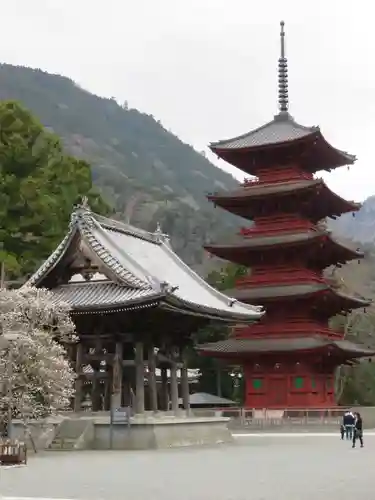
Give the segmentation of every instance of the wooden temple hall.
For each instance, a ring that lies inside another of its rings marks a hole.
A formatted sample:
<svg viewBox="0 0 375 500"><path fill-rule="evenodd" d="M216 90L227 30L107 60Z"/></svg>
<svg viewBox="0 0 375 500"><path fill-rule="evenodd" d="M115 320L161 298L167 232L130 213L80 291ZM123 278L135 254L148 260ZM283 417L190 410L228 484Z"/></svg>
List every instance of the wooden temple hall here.
<svg viewBox="0 0 375 500"><path fill-rule="evenodd" d="M132 406L137 415L145 411L172 410L177 412L182 397L185 410L189 410L189 373L187 365L187 349L193 333L211 321L230 323L250 323L262 316L262 308L241 303L222 294L211 287L173 253L168 237L159 228L152 233L92 213L85 200L72 213L69 230L57 248L29 280L27 285L48 288L54 292L56 300L69 303L79 341L68 348L76 369L77 377L74 410L79 413L89 401L93 411L107 411L112 407Z"/></svg>

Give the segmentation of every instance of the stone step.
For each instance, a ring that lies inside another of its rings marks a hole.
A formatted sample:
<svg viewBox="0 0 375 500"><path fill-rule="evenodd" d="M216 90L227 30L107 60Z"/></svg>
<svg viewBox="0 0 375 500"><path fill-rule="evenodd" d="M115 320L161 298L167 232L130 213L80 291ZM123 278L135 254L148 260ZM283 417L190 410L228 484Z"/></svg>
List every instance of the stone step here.
<svg viewBox="0 0 375 500"><path fill-rule="evenodd" d="M61 438L78 439L82 434L85 430L88 424L87 420L73 419L67 419L61 423L57 431L56 437Z"/></svg>
<svg viewBox="0 0 375 500"><path fill-rule="evenodd" d="M76 442L76 439L64 438L55 438L50 445L49 449L54 450L71 450L73 449Z"/></svg>

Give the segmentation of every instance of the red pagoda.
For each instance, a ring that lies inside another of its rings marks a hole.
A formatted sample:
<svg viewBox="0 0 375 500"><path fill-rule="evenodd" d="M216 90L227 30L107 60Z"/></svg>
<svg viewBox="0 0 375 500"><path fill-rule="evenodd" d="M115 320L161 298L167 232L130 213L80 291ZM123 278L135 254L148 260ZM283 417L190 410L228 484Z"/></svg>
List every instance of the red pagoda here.
<svg viewBox="0 0 375 500"><path fill-rule="evenodd" d="M250 227L242 229L237 241L206 246L209 252L219 257L251 268L248 274L237 281L236 289L225 292L237 300L264 305L267 312L257 324L235 327L229 340L198 346L202 354L224 359L229 363L243 366L245 385L245 408L320 408L336 406L333 380L335 369L340 365L354 363L357 358L373 355L374 351L345 340L344 334L329 328L329 318L337 314L345 314L356 308L366 307L370 301L348 293L336 279L324 277L323 271L331 265L335 269L350 260L362 257L362 253L339 242L328 229L323 219L359 210L359 204L344 199L332 192L322 179L314 176L317 171L326 171L355 163L355 157L330 145L317 127L308 127L298 124L289 113L287 58L285 54L284 22L281 22L281 55L278 62L279 113L268 123L242 136L210 144L210 148L219 157L253 177L236 190L208 196L212 203L253 222Z"/></svg>

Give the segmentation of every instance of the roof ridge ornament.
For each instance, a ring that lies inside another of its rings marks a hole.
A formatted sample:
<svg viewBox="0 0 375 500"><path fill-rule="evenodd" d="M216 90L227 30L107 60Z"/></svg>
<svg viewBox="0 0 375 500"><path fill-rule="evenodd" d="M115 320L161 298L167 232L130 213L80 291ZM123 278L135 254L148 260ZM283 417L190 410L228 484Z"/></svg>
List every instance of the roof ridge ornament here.
<svg viewBox="0 0 375 500"><path fill-rule="evenodd" d="M80 203L77 204L75 208L79 209L78 208L86 210L91 212L91 208L89 204L88 198L85 194L84 196L81 196Z"/></svg>
<svg viewBox="0 0 375 500"><path fill-rule="evenodd" d="M78 220L82 219L84 214L90 215L90 218L92 218L92 212L91 208L89 204L88 198L86 195L82 195L84 196L81 196L79 202L74 205L73 210L71 215L70 226L74 225Z"/></svg>
<svg viewBox="0 0 375 500"><path fill-rule="evenodd" d="M168 242L170 238L169 239L169 235L163 232L161 226L160 222L158 221L156 225L156 229L154 233L158 242Z"/></svg>
<svg viewBox="0 0 375 500"><path fill-rule="evenodd" d="M278 60L278 95L279 111L279 115L288 116L289 103L288 90L288 63L285 51L285 32L284 30L285 22L281 20L280 25L280 57Z"/></svg>

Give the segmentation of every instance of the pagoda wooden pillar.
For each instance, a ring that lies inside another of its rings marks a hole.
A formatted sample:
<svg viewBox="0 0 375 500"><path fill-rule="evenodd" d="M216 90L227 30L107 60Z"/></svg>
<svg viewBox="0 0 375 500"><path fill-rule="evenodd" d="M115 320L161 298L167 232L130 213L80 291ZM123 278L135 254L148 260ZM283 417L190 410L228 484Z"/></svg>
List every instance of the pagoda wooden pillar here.
<svg viewBox="0 0 375 500"><path fill-rule="evenodd" d="M135 347L135 358L136 380L135 408L135 414L140 414L144 413L145 406L144 399L144 361L143 342L136 342Z"/></svg>
<svg viewBox="0 0 375 500"><path fill-rule="evenodd" d="M80 341L76 345L76 357L75 368L76 374L75 387L74 410L76 412L80 412L82 403L83 395L83 387L82 372L83 350L83 345Z"/></svg>
<svg viewBox="0 0 375 500"><path fill-rule="evenodd" d="M123 368L123 345L121 341L116 342L115 352L113 360L112 377L112 399L111 403L112 409L119 408L121 407L122 397L122 390Z"/></svg>
<svg viewBox="0 0 375 500"><path fill-rule="evenodd" d="M156 377L156 356L154 346L154 344L150 344L148 348L148 382L150 394L150 403L152 412L157 412L158 410L157 384Z"/></svg>
<svg viewBox="0 0 375 500"><path fill-rule="evenodd" d="M160 392L161 398L160 396L161 402L161 408L164 412L169 410L169 395L168 380L168 376L167 369L164 365L161 369L161 388Z"/></svg>
<svg viewBox="0 0 375 500"><path fill-rule="evenodd" d="M186 355L186 351L183 351L182 356L181 379L181 387L182 393L183 407L186 412L187 416L190 412L190 397L189 390L188 369Z"/></svg>
<svg viewBox="0 0 375 500"><path fill-rule="evenodd" d="M178 399L178 386L177 367L177 363L174 361L172 361L170 367L170 375L171 397L171 408L174 413L177 413L179 408Z"/></svg>

